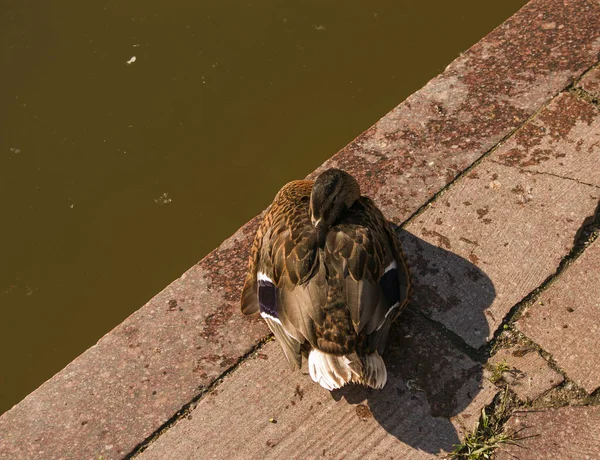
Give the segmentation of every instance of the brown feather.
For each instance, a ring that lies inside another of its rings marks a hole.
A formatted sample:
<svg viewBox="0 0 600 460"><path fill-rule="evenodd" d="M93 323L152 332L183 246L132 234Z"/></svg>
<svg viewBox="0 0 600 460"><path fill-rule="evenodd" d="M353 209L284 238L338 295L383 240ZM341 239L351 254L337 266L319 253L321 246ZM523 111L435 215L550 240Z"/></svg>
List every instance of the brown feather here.
<svg viewBox="0 0 600 460"><path fill-rule="evenodd" d="M287 333L283 327L283 326L268 318L265 318L266 323L273 333L277 341L282 348L292 370L300 369L301 365L301 355L300 350L301 344Z"/></svg>
<svg viewBox="0 0 600 460"><path fill-rule="evenodd" d="M259 305L257 296L256 277L249 274L246 279L242 292L241 299L241 308L243 314L248 315L258 313L259 309Z"/></svg>

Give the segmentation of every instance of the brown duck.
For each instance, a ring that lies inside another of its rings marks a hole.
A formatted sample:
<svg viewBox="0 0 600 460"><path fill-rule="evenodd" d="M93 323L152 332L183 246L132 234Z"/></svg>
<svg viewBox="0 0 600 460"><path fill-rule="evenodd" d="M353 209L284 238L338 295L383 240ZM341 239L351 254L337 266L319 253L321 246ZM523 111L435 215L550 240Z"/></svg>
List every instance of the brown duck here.
<svg viewBox="0 0 600 460"><path fill-rule="evenodd" d="M338 169L328 169L319 175L315 181L301 180L290 182L279 191L265 215L254 239L249 262L249 268L241 298L241 307L244 314L260 313L276 337L293 369L301 367L301 355L308 356L308 367L311 378L329 391L353 382L379 389L386 385L387 373L382 357L391 326L407 302L411 288L408 270L399 241L392 227L370 198L361 195L358 183L350 174Z"/></svg>

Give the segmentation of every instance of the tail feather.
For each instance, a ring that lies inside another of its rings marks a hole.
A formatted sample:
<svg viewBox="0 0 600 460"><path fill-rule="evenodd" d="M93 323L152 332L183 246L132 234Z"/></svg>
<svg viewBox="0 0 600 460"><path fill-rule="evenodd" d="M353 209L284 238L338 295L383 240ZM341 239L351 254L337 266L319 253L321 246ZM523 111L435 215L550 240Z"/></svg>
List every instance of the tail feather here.
<svg viewBox="0 0 600 460"><path fill-rule="evenodd" d="M377 350L373 353L366 356L363 360L364 371L363 376L362 383L375 389L382 389L385 385L387 381L387 370L384 362Z"/></svg>
<svg viewBox="0 0 600 460"><path fill-rule="evenodd" d="M356 353L348 355L335 355L327 353L317 349L312 349L309 354L308 361L309 372L312 380L328 390L338 389L349 383L357 383L366 385L376 389L382 389L387 380L387 372L383 360L377 351L360 359Z"/></svg>

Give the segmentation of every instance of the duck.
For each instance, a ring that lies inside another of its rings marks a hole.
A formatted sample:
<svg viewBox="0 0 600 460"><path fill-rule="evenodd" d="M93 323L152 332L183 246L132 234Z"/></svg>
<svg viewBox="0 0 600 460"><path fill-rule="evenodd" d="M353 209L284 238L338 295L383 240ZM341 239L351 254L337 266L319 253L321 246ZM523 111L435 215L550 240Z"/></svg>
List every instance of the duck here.
<svg viewBox="0 0 600 460"><path fill-rule="evenodd" d="M386 347L392 324L406 306L411 292L410 272L399 240L393 226L369 197L361 195L359 183L352 175L340 169L330 168L320 173L315 180L295 180L283 186L267 209L255 235L250 251L248 269L241 295L241 310L244 315L260 314L278 342L292 370L301 368L303 356L308 362L309 375L314 382L331 391L349 384L357 384L376 389L384 388L387 380L387 370L382 356Z"/></svg>

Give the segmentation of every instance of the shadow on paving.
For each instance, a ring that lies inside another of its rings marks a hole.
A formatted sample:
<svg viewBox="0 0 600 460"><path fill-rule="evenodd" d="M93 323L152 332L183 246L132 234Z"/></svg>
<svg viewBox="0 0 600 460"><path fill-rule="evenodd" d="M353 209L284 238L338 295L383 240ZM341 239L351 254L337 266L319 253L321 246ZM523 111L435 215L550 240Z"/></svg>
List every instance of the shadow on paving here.
<svg viewBox="0 0 600 460"><path fill-rule="evenodd" d="M450 451L453 445L460 442L458 434L450 418L461 413L479 393L483 377L483 367L458 348L452 341L451 337L418 312L422 309L430 311L451 308L464 303L470 316L463 318L485 334L489 331L484 315L495 296L495 290L491 281L477 266L453 253L432 245L401 229L400 234L411 269L414 289L411 301L407 309L395 323L384 357L388 368L388 381L384 390L378 391L351 385L331 393L335 401L343 398L352 404L358 404L356 413L362 412L366 418L372 416L384 429L401 441L417 449L436 454L441 450ZM475 423L479 415L478 411L467 420L469 426Z"/></svg>

